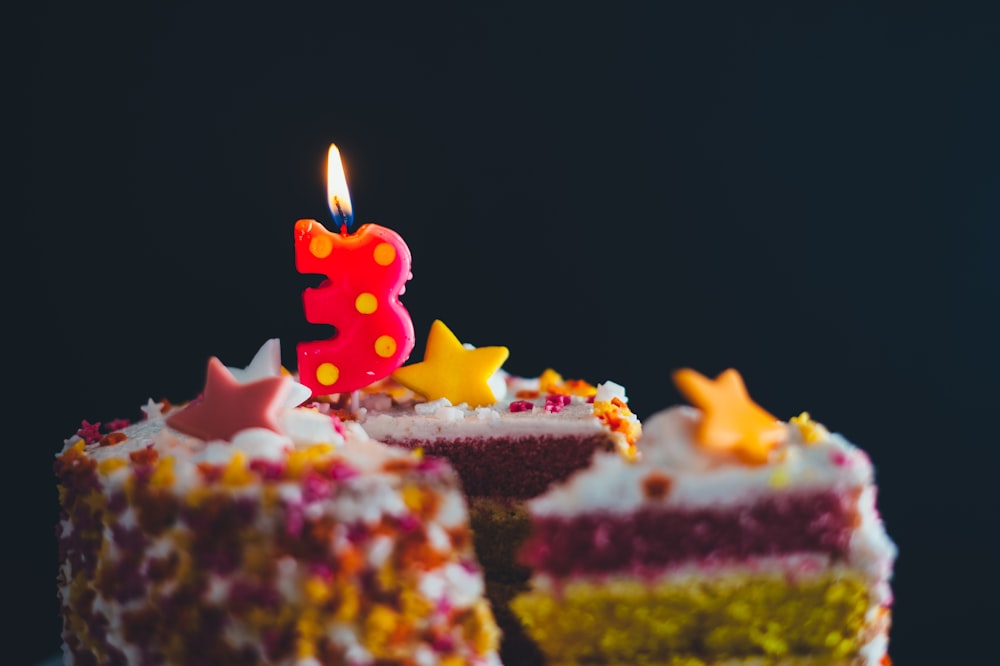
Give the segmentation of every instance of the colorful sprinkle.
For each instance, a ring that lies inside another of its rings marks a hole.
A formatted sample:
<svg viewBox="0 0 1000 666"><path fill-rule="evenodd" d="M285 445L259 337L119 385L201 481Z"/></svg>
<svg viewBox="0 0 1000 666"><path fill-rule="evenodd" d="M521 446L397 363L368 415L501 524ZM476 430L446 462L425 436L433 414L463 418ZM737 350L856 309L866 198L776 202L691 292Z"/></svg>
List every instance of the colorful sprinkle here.
<svg viewBox="0 0 1000 666"><path fill-rule="evenodd" d="M829 433L823 425L813 420L808 412L803 412L796 417L792 417L789 421L798 431L804 443L808 445L819 443L828 437Z"/></svg>
<svg viewBox="0 0 1000 666"><path fill-rule="evenodd" d="M559 413L563 408L571 403L571 398L569 395L561 394L551 394L546 396L544 408L546 412L553 413Z"/></svg>
<svg viewBox="0 0 1000 666"><path fill-rule="evenodd" d="M642 487L644 496L649 499L656 500L662 500L668 496L672 487L673 479L665 473L655 470L645 476L642 481Z"/></svg>
<svg viewBox="0 0 1000 666"><path fill-rule="evenodd" d="M85 420L83 420L80 428L76 431L76 435L82 438L89 445L99 441L101 437L100 431L101 423L90 423Z"/></svg>

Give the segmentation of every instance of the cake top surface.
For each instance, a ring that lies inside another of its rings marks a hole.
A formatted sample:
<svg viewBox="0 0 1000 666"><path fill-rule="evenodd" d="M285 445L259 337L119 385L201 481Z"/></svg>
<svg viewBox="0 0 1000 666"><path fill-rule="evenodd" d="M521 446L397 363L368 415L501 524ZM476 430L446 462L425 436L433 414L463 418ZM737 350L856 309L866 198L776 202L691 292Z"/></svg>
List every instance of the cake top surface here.
<svg viewBox="0 0 1000 666"><path fill-rule="evenodd" d="M637 442L637 456L631 460L599 453L592 465L530 503L534 514L570 514L591 511L631 511L643 506L697 506L735 504L763 494L780 491L842 489L867 486L873 482L873 467L867 454L839 434L832 433L805 413L784 422L760 417L763 409L743 424L757 440L748 444L726 423L725 408L707 405L703 407L677 406L660 411L644 421L642 435ZM761 440L760 432L770 433Z"/></svg>
<svg viewBox="0 0 1000 666"><path fill-rule="evenodd" d="M450 439L508 439L531 438L543 435L584 437L600 434L611 436L622 455L633 455L635 443L641 431L639 420L627 407L627 397L624 387L611 381L594 386L582 380L566 379L550 368L537 377L520 377L499 369L488 379L494 399L490 404L475 406L465 403L453 404L447 397L430 400L391 380L374 385L361 392L354 416L371 437L384 441L432 441Z"/></svg>
<svg viewBox="0 0 1000 666"><path fill-rule="evenodd" d="M204 393L180 407L150 400L142 409L144 418L136 422L116 421L105 426L84 422L78 433L66 440L59 456L64 463L82 457L93 461L101 475L120 479L126 469L170 462L172 480L182 490L207 479L228 479L234 487L248 480L248 468L273 480L297 476L290 468L301 470L317 464L341 464L340 474L347 476L385 472L394 473L413 466L440 467L440 461L422 460L421 454L384 445L369 436L357 423L342 421L327 403L308 401L311 392L280 367L278 340L268 340L247 368L227 368L216 358L209 359Z"/></svg>

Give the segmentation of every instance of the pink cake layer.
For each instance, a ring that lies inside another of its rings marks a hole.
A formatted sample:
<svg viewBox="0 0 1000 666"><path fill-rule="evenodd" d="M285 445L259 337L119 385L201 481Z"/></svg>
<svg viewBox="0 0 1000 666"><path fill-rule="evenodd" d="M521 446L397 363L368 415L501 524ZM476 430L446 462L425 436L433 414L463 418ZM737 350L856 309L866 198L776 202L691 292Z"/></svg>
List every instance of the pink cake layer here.
<svg viewBox="0 0 1000 666"><path fill-rule="evenodd" d="M539 436L527 438L497 438L489 440L467 438L442 441L383 439L384 443L407 448L421 448L425 455L446 458L459 475L466 495L472 497L526 499L541 495L552 482L566 479L573 473L588 466L595 451L607 451L613 449L613 442L604 434L588 436Z"/></svg>
<svg viewBox="0 0 1000 666"><path fill-rule="evenodd" d="M533 520L533 531L519 552L519 561L537 571L562 576L627 570L637 574L652 573L664 566L692 561L732 561L754 556L774 556L798 553L823 553L839 559L846 555L851 535L858 523L855 495L829 491L770 495L741 506L710 508L644 508L628 514L592 513L573 516L536 516Z"/></svg>

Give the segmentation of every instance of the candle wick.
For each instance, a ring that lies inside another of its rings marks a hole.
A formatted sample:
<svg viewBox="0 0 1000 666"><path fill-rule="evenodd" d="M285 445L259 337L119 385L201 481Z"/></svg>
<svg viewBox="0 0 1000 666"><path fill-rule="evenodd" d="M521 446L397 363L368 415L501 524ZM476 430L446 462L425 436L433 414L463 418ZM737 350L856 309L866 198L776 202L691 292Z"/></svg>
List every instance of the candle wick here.
<svg viewBox="0 0 1000 666"><path fill-rule="evenodd" d="M335 210L335 217L340 223L340 231L342 235L346 235L348 232L348 217L345 213L339 197L334 196L333 203Z"/></svg>

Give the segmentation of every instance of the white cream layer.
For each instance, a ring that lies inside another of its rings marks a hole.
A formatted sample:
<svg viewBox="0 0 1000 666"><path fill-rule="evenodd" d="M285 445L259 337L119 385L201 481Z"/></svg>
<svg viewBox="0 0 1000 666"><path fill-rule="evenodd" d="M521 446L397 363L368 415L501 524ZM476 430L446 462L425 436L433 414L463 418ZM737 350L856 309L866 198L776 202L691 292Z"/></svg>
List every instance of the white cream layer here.
<svg viewBox="0 0 1000 666"><path fill-rule="evenodd" d="M535 515L572 515L592 511L629 513L644 505L697 507L739 505L755 497L777 491L861 488L873 481L873 469L868 455L837 434L829 434L821 441L806 445L795 428L789 427L789 443L765 464L750 466L733 457L708 450L694 442L694 429L701 417L700 411L682 405L662 411L644 421L642 435L637 444L639 455L635 461L604 453L597 454L591 467L580 472L529 503ZM670 477L670 492L661 499L649 499L644 492L643 482L653 471Z"/></svg>
<svg viewBox="0 0 1000 666"><path fill-rule="evenodd" d="M559 437L586 437L610 432L594 415L593 404L583 397L572 395L570 403L557 412L546 412L544 395L528 399L518 397L519 391L539 392L539 379L513 376L500 372L492 383L505 387L495 391L500 397L496 403L487 407L471 408L466 404L454 405L445 399L426 402L413 396L394 402L385 394L369 394L361 398L358 420L369 435L376 440L390 442L407 440L434 441L473 439L523 439L549 435ZM616 397L627 403L627 397L622 386L610 381L598 385L594 401L609 401ZM510 404L518 401L531 402L531 410L511 412Z"/></svg>

